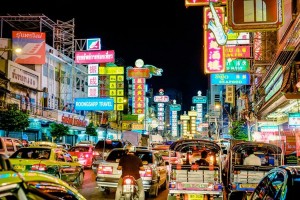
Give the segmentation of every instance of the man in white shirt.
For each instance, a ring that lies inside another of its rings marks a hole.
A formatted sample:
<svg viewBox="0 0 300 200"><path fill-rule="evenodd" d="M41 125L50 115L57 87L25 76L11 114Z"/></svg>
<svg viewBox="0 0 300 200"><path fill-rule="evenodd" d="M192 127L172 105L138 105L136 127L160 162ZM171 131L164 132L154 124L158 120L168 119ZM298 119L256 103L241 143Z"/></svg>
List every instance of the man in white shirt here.
<svg viewBox="0 0 300 200"><path fill-rule="evenodd" d="M254 153L252 149L248 149L247 151L247 155L249 155L244 159L244 163L242 164L247 165L252 165L261 166L261 160L258 156L254 155Z"/></svg>

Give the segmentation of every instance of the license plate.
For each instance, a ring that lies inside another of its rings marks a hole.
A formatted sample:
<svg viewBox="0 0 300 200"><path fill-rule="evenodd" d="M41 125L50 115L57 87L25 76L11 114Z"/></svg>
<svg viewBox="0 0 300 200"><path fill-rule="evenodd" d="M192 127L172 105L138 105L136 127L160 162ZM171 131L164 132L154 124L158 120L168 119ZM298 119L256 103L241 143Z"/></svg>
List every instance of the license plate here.
<svg viewBox="0 0 300 200"><path fill-rule="evenodd" d="M18 170L23 170L21 171L25 170L25 166L19 165L17 165L13 167L15 168L13 169Z"/></svg>
<svg viewBox="0 0 300 200"><path fill-rule="evenodd" d="M185 199L190 200L204 200L204 194L185 194Z"/></svg>
<svg viewBox="0 0 300 200"><path fill-rule="evenodd" d="M133 192L134 190L134 186L132 185L123 185L123 192Z"/></svg>

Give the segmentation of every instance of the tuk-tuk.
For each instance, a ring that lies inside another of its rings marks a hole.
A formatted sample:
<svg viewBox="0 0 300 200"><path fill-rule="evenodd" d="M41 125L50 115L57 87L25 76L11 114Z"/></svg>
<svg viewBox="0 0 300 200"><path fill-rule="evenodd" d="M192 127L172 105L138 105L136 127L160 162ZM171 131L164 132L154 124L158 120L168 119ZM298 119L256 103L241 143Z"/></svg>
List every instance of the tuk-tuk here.
<svg viewBox="0 0 300 200"><path fill-rule="evenodd" d="M228 155L227 156L225 164L223 171L223 183L226 189L226 195L230 194L233 191L245 191L250 194L254 189L259 182L265 175L268 172L272 169L283 164L283 154L282 149L278 146L274 144L265 143L261 142L246 141L244 142L239 142L232 145ZM259 157L262 165L244 165L244 159L245 159L248 149L252 149L255 155Z"/></svg>
<svg viewBox="0 0 300 200"><path fill-rule="evenodd" d="M221 163L220 158L221 148L216 142L207 140L197 139L181 139L171 144L169 150L177 155L179 154L182 161L175 163L170 163L169 191L168 196L168 200L179 199L210 199L219 200L223 199L223 191L221 180ZM208 154L206 158L208 165L204 166L200 165L195 161L201 158L202 151Z"/></svg>

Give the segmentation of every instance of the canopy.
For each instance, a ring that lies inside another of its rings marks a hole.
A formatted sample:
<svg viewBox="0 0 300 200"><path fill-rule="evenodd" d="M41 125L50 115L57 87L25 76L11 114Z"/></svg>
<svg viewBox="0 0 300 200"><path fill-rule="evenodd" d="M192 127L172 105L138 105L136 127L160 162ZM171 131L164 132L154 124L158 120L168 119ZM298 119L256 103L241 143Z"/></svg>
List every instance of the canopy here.
<svg viewBox="0 0 300 200"><path fill-rule="evenodd" d="M172 143L170 146L170 150L182 152L187 152L193 150L197 150L204 149L215 152L216 153L220 151L221 149L221 147L215 142L207 140L197 139L182 139Z"/></svg>
<svg viewBox="0 0 300 200"><path fill-rule="evenodd" d="M251 149L256 149L256 151L260 151L266 153L273 153L278 154L282 153L282 149L276 145L274 144L259 142L248 141L244 142L240 142L234 145L231 149L233 152L240 153L243 151L245 151L248 149L253 148Z"/></svg>

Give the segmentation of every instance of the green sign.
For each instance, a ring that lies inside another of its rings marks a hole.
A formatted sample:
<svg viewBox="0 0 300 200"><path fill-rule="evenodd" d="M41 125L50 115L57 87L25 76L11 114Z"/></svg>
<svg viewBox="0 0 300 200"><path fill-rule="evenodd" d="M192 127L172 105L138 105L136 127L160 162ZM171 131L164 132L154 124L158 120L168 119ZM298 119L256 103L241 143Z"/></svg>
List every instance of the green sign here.
<svg viewBox="0 0 300 200"><path fill-rule="evenodd" d="M138 121L138 115L122 115L122 120L125 121Z"/></svg>
<svg viewBox="0 0 300 200"><path fill-rule="evenodd" d="M194 96L192 99L192 103L195 104L205 104L207 101L207 97L205 96Z"/></svg>
<svg viewBox="0 0 300 200"><path fill-rule="evenodd" d="M246 72L250 71L250 61L246 59L233 59L227 58L226 61L226 71L229 72Z"/></svg>
<svg viewBox="0 0 300 200"><path fill-rule="evenodd" d="M170 107L170 111L181 111L181 105L179 104L171 104Z"/></svg>

